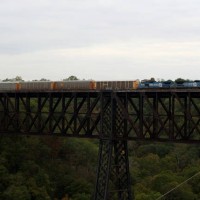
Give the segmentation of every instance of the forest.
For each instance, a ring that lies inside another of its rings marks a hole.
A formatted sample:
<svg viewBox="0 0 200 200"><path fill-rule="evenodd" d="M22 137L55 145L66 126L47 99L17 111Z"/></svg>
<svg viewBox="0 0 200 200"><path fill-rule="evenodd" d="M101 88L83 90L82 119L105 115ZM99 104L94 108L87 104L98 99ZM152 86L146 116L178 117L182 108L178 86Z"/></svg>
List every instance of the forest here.
<svg viewBox="0 0 200 200"><path fill-rule="evenodd" d="M95 140L70 138L51 136L20 136L14 135L10 136L0 135L0 199L7 200L90 200L94 191L96 176L98 149L99 141ZM155 200L174 188L177 188L161 199L164 200L196 200L200 199L200 175L197 174L200 172L200 145L149 142L133 141L128 142L129 154L129 161L131 177L131 185L135 200ZM13 79L6 79L3 81L16 81L16 79L22 80L21 76ZM187 180L189 180L179 187L176 187ZM71 79L75 79L77 77L71 76ZM194 178L190 179L193 175L197 175Z"/></svg>
<svg viewBox="0 0 200 200"><path fill-rule="evenodd" d="M44 136L39 137L33 136L0 136L0 199L9 200L23 200L86 200L90 199L93 192L96 178L97 159L98 149L98 141L94 140L65 138L64 137ZM151 200L156 199L176 186L200 171L200 147L195 145L151 143L129 142L129 158L131 177L132 189L136 200ZM176 199L185 200L196 199L200 199L200 176L197 176L192 179L163 198L167 200Z"/></svg>

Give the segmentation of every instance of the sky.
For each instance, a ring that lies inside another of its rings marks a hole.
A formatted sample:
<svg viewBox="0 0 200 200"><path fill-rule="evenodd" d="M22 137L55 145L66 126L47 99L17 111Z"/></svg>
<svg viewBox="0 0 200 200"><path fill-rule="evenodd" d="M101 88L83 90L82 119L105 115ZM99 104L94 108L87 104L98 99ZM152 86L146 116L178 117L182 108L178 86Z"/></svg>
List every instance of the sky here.
<svg viewBox="0 0 200 200"><path fill-rule="evenodd" d="M26 80L31 80L45 78L53 80L61 80L72 75L76 76L80 79L109 80L124 80L147 79L153 77L156 79L171 79L182 78L194 80L200 78L200 43L200 0L194 0L92 0L1 0L0 5L0 79L11 78L19 76Z"/></svg>

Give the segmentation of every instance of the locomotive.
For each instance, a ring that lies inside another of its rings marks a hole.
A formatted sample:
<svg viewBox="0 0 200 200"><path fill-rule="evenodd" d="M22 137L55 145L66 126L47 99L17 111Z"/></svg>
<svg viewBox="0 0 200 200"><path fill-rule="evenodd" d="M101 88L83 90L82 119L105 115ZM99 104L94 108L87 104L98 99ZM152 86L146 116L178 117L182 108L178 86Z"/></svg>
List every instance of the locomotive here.
<svg viewBox="0 0 200 200"><path fill-rule="evenodd" d="M127 81L93 81L95 80L83 81L76 80L74 81L41 81L19 82L1 82L0 85L0 92L18 92L51 91L61 91L80 90L78 91L87 90L131 90L157 88L200 88L200 80L192 81L177 82L169 81L160 82L144 80L140 82L139 80Z"/></svg>
<svg viewBox="0 0 200 200"><path fill-rule="evenodd" d="M183 81L179 82L167 81L160 82L152 81L148 81L144 80L146 81L141 81L138 87L138 88L142 89L147 88L195 88L200 87L200 82L199 80L191 81Z"/></svg>

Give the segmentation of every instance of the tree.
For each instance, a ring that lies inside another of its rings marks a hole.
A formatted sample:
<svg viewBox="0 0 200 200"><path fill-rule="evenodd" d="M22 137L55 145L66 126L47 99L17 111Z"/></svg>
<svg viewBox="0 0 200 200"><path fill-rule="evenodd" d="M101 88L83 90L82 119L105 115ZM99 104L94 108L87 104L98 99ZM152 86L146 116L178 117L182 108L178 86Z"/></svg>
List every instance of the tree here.
<svg viewBox="0 0 200 200"><path fill-rule="evenodd" d="M39 80L35 79L31 81L38 82L36 81L41 81L45 82L46 81L50 81L50 79L42 78Z"/></svg>
<svg viewBox="0 0 200 200"><path fill-rule="evenodd" d="M199 169L200 171L199 167L195 166L191 166L186 168L182 171L182 175L183 175L185 179L187 179L191 178L189 181L188 182L192 188L193 193L198 194L200 197L200 178ZM190 177L194 177L192 178Z"/></svg>
<svg viewBox="0 0 200 200"><path fill-rule="evenodd" d="M142 158L137 159L139 168L138 175L139 177L143 179L146 176L151 176L156 174L161 171L160 164L160 159L158 155L150 153L146 156Z"/></svg>
<svg viewBox="0 0 200 200"><path fill-rule="evenodd" d="M154 200L161 196L161 194L157 192L150 192L146 194L144 193L137 194L135 199L138 200Z"/></svg>
<svg viewBox="0 0 200 200"><path fill-rule="evenodd" d="M153 77L151 77L149 81L150 82L155 82L155 78Z"/></svg>
<svg viewBox="0 0 200 200"><path fill-rule="evenodd" d="M6 167L1 164L0 165L0 199L2 199L2 192L6 190L5 189L9 186L9 173Z"/></svg>
<svg viewBox="0 0 200 200"><path fill-rule="evenodd" d="M21 76L17 76L14 78L7 78L2 81L5 82L17 82L15 81L19 82L23 82L24 81Z"/></svg>
<svg viewBox="0 0 200 200"><path fill-rule="evenodd" d="M19 200L31 200L31 197L28 191L26 186L20 186L10 185L12 186L8 187L6 191L4 191L3 195L3 199L6 200L16 199Z"/></svg>
<svg viewBox="0 0 200 200"><path fill-rule="evenodd" d="M80 80L75 76L72 75L68 77L69 78L63 79L63 81L76 80Z"/></svg>
<svg viewBox="0 0 200 200"><path fill-rule="evenodd" d="M138 157L145 157L143 156L150 154L148 153L157 154L160 158L164 157L169 154L172 149L173 149L173 145L169 144L164 145L162 144L157 143L155 144L151 144L143 145L138 148L137 153Z"/></svg>
<svg viewBox="0 0 200 200"><path fill-rule="evenodd" d="M38 81L50 81L50 79L42 78Z"/></svg>
<svg viewBox="0 0 200 200"><path fill-rule="evenodd" d="M177 78L175 81L176 83L180 83L180 84L186 81L186 80L181 78Z"/></svg>
<svg viewBox="0 0 200 200"><path fill-rule="evenodd" d="M21 76L16 76L15 79L17 81L24 81Z"/></svg>

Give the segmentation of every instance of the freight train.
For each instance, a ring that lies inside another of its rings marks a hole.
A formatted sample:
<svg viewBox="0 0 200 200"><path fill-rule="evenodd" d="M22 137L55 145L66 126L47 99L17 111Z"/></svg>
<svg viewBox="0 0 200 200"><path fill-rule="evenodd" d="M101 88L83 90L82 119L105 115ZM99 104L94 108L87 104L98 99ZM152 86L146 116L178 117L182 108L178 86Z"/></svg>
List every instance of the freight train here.
<svg viewBox="0 0 200 200"><path fill-rule="evenodd" d="M193 81L178 82L169 81L159 82L153 81L149 81L145 80L140 82L139 80L129 81L93 81L95 80L87 81L79 81L75 80L77 81L45 81L17 82L0 82L0 92L6 92L4 91L13 92L25 92L32 91L30 92L39 91L55 91L84 90L135 90L139 89L158 88L200 88L200 82L199 80Z"/></svg>
<svg viewBox="0 0 200 200"><path fill-rule="evenodd" d="M88 81L80 81L76 80L74 81L46 81L42 82L42 81L21 82L1 82L0 85L0 92L3 91L14 91L18 92L29 91L59 91L80 90L130 90L137 89L139 84L139 80L133 81L92 81L94 80Z"/></svg>

